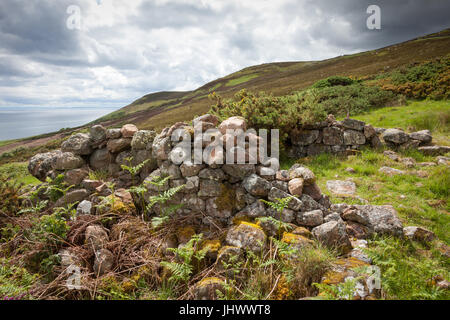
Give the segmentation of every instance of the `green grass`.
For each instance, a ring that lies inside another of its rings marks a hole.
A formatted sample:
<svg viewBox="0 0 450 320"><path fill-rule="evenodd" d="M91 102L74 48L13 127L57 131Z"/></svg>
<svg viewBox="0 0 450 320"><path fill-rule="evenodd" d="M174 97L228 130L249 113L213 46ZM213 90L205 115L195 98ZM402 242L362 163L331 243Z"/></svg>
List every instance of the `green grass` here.
<svg viewBox="0 0 450 320"><path fill-rule="evenodd" d="M411 132L419 130L429 129L432 132L435 144L450 145L450 141L448 138L450 134L450 100L437 101L426 100L422 101L410 101L406 106L382 108L362 115L351 117L363 121L376 127L393 128L397 127L405 129Z"/></svg>
<svg viewBox="0 0 450 320"><path fill-rule="evenodd" d="M248 74L250 75L245 75L241 77L229 80L226 84L227 87L235 86L249 81L260 76L257 74Z"/></svg>
<svg viewBox="0 0 450 320"><path fill-rule="evenodd" d="M27 164L29 163L25 162L20 162L16 163L5 164L0 167L0 177L1 179L5 178L9 178L19 183L27 185L35 185L40 183L40 181L28 173Z"/></svg>

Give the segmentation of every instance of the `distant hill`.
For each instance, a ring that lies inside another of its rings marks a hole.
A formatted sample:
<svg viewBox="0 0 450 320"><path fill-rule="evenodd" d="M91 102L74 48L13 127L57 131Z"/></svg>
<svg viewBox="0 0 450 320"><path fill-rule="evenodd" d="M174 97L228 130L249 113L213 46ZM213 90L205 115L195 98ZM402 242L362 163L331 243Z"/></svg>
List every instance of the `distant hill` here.
<svg viewBox="0 0 450 320"><path fill-rule="evenodd" d="M287 62L269 63L246 68L222 78L212 81L193 91L179 92L159 92L146 95L130 104L94 122L112 126L118 126L124 123L135 123L139 128L151 129L160 129L177 121L190 121L194 116L207 112L212 104L207 97L210 93L215 92L224 97L231 97L242 88L246 88L251 91L264 91L279 95L283 95L306 88L316 81L334 75L338 75L358 77L368 77L413 63L444 56L450 53L450 28L446 30L387 47L365 52L337 57L321 61Z"/></svg>

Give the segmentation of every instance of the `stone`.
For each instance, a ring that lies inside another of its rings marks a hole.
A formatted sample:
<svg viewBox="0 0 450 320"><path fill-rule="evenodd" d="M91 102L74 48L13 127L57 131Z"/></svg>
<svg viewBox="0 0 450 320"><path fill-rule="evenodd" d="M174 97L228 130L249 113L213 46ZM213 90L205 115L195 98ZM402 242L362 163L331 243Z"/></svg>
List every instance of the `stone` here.
<svg viewBox="0 0 450 320"><path fill-rule="evenodd" d="M386 129L381 135L381 136L385 142L390 142L396 145L399 145L404 143L408 141L409 140L409 136L404 131L397 129Z"/></svg>
<svg viewBox="0 0 450 320"><path fill-rule="evenodd" d="M83 189L78 189L76 190L70 191L56 201L55 206L56 207L64 207L70 204L74 204L75 203L80 202L85 199L89 196L89 192L87 190Z"/></svg>
<svg viewBox="0 0 450 320"><path fill-rule="evenodd" d="M187 209L192 211L195 212L206 212L204 211L211 213L211 211L206 210L206 206L205 201L197 196L197 194L192 193L188 193L183 196L180 202L181 203L183 203L183 209ZM214 207L214 205L210 208L215 209L218 207ZM225 215L222 211L219 215Z"/></svg>
<svg viewBox="0 0 450 320"><path fill-rule="evenodd" d="M108 141L107 146L107 150L112 153L118 153L127 149L130 148L131 144L131 138L120 138L118 139L112 139Z"/></svg>
<svg viewBox="0 0 450 320"><path fill-rule="evenodd" d="M163 178L163 176L160 169L156 169L144 180L144 184L150 192L151 191L165 191L169 189L169 182L167 181L161 186L157 186L151 183L161 178Z"/></svg>
<svg viewBox="0 0 450 320"><path fill-rule="evenodd" d="M292 144L297 145L304 146L313 144L319 137L319 131L317 130L304 130L300 131L293 131L290 136Z"/></svg>
<svg viewBox="0 0 450 320"><path fill-rule="evenodd" d="M95 191L96 189L96 188L100 187L103 183L102 181L96 180L95 180L86 179L81 182L82 189L83 188L91 192Z"/></svg>
<svg viewBox="0 0 450 320"><path fill-rule="evenodd" d="M85 163L83 159L81 157L70 152L61 152L63 153L58 153L54 158L53 162L53 166L52 166L54 170L67 170L76 169L82 167Z"/></svg>
<svg viewBox="0 0 450 320"><path fill-rule="evenodd" d="M342 130L336 127L327 127L323 129L323 143L327 145L342 145L344 142L344 138Z"/></svg>
<svg viewBox="0 0 450 320"><path fill-rule="evenodd" d="M90 128L90 136L93 144L99 144L105 141L106 139L106 128L101 125L95 125Z"/></svg>
<svg viewBox="0 0 450 320"><path fill-rule="evenodd" d="M304 180L304 185L313 184L316 180L316 178L313 172L309 169L305 167L298 165L299 166L294 165L289 171L289 177L290 179L301 178Z"/></svg>
<svg viewBox="0 0 450 320"><path fill-rule="evenodd" d="M306 194L312 197L315 201L319 201L322 197L322 193L320 188L316 183L312 183L314 184L311 184L303 186L303 194Z"/></svg>
<svg viewBox="0 0 450 320"><path fill-rule="evenodd" d="M228 130L239 130L246 131L247 128L245 119L243 117L235 116L229 118L225 120L220 124L218 128L223 135L226 134L227 129Z"/></svg>
<svg viewBox="0 0 450 320"><path fill-rule="evenodd" d="M408 168L411 168L415 166L416 164L416 163L415 159L414 159L410 157L405 157L407 158L403 158L399 161L402 163Z"/></svg>
<svg viewBox="0 0 450 320"><path fill-rule="evenodd" d="M217 300L218 296L218 291L225 295L226 289L225 282L219 278L213 277L207 277L200 281L194 286L193 291L193 295L195 300Z"/></svg>
<svg viewBox="0 0 450 320"><path fill-rule="evenodd" d="M295 178L291 180L290 180L288 184L288 189L291 194L295 196L301 196L303 191L304 180L301 178Z"/></svg>
<svg viewBox="0 0 450 320"><path fill-rule="evenodd" d="M345 128L358 131L363 131L364 127L365 127L365 123L362 121L357 120L348 118L340 122L341 125Z"/></svg>
<svg viewBox="0 0 450 320"><path fill-rule="evenodd" d="M221 195L222 185L220 182L213 180L205 179L201 179L200 182L200 188L198 194L199 197L217 197Z"/></svg>
<svg viewBox="0 0 450 320"><path fill-rule="evenodd" d="M163 161L159 167L160 172L162 176L167 177L165 176L170 176L170 180L182 179L182 175L180 167L174 164L169 161Z"/></svg>
<svg viewBox="0 0 450 320"><path fill-rule="evenodd" d="M327 246L333 248L337 248L345 253L349 252L352 248L350 241L347 234L346 229L345 223L338 221L330 221L312 229L312 233L315 238L322 243Z"/></svg>
<svg viewBox="0 0 450 320"><path fill-rule="evenodd" d="M338 180L330 180L326 182L327 189L332 193L337 196L344 197L351 197L355 195L356 191L356 186L354 182L353 181L345 180L346 181Z"/></svg>
<svg viewBox="0 0 450 320"><path fill-rule="evenodd" d="M329 214L324 217L324 223L331 221L340 221L341 219L340 214L336 212L333 212Z"/></svg>
<svg viewBox="0 0 450 320"><path fill-rule="evenodd" d="M440 156L436 157L437 164L440 165L450 165L450 157L449 157Z"/></svg>
<svg viewBox="0 0 450 320"><path fill-rule="evenodd" d="M323 222L323 214L322 210L312 210L314 211L305 212L301 212L297 215L297 219L296 220L299 225L302 225L310 227L315 227L321 225Z"/></svg>
<svg viewBox="0 0 450 320"><path fill-rule="evenodd" d="M383 166L378 170L379 172L389 176L397 175L401 175L405 174L405 172L401 170L385 166Z"/></svg>
<svg viewBox="0 0 450 320"><path fill-rule="evenodd" d="M86 228L85 233L85 241L87 245L95 251L99 250L105 247L105 246L109 241L109 237L105 229L99 225L91 225Z"/></svg>
<svg viewBox="0 0 450 320"><path fill-rule="evenodd" d="M349 206L351 207L346 208L341 215L342 219L343 219L347 221L351 221L359 223L363 225L369 225L369 218L366 211L362 211L357 209L353 206Z"/></svg>
<svg viewBox="0 0 450 320"><path fill-rule="evenodd" d="M128 151L123 151L118 154L115 159L115 163L120 166L125 165L129 166L131 165L131 161L129 160L133 157L132 156L131 150L126 150Z"/></svg>
<svg viewBox="0 0 450 320"><path fill-rule="evenodd" d="M281 241L295 248L300 249L301 249L305 247L313 245L314 243L313 241L302 235L286 232L284 232Z"/></svg>
<svg viewBox="0 0 450 320"><path fill-rule="evenodd" d="M430 131L428 130L422 130L420 131L414 132L409 134L409 137L412 139L421 141L421 143L426 144L431 143L432 141L432 136Z"/></svg>
<svg viewBox="0 0 450 320"><path fill-rule="evenodd" d="M368 124L366 124L363 129L364 135L366 139L370 139L372 137L376 135L376 132L372 125Z"/></svg>
<svg viewBox="0 0 450 320"><path fill-rule="evenodd" d="M346 228L347 234L351 237L358 239L364 239L368 238L371 234L371 232L369 228L361 224L355 222L349 221L346 224Z"/></svg>
<svg viewBox="0 0 450 320"><path fill-rule="evenodd" d="M55 160L62 152L58 150L59 151L54 151L45 153L41 153L37 154L31 158L28 165L28 169L29 173L41 181L45 182L46 178L53 169L53 164Z"/></svg>
<svg viewBox="0 0 450 320"><path fill-rule="evenodd" d="M222 170L228 175L234 178L241 180L248 176L252 175L256 172L256 168L254 164L225 164L222 166Z"/></svg>
<svg viewBox="0 0 450 320"><path fill-rule="evenodd" d="M88 171L85 169L74 169L66 172L64 176L64 180L68 185L72 185L76 186L81 184L84 179L88 176Z"/></svg>
<svg viewBox="0 0 450 320"><path fill-rule="evenodd" d="M304 194L300 197L301 203L302 201L302 206L300 210L300 211L305 212L311 211L319 209L321 210L324 209L322 206L311 197L308 195Z"/></svg>
<svg viewBox="0 0 450 320"><path fill-rule="evenodd" d="M294 220L296 216L296 212L292 210L287 208L283 209L283 210L281 213L272 208L268 208L267 211L267 216L269 216L273 218L281 221L287 223L292 223Z"/></svg>
<svg viewBox="0 0 450 320"><path fill-rule="evenodd" d="M332 149L331 148L330 146L321 144L312 144L308 146L307 151L307 155L310 156L315 156L324 153L330 153Z"/></svg>
<svg viewBox="0 0 450 320"><path fill-rule="evenodd" d="M194 126L199 122L207 122L211 123L215 126L218 124L219 120L217 116L209 114L205 114L205 115L200 116L194 119L193 120L192 122Z"/></svg>
<svg viewBox="0 0 450 320"><path fill-rule="evenodd" d="M252 174L244 179L242 185L245 189L249 193L254 196L258 196L265 197L267 196L271 188L271 184L266 180L262 178L255 174Z"/></svg>
<svg viewBox="0 0 450 320"><path fill-rule="evenodd" d="M377 135L375 135L370 138L370 144L373 148L377 149L381 149L383 146L383 145L380 139Z"/></svg>
<svg viewBox="0 0 450 320"><path fill-rule="evenodd" d="M276 200L278 199L291 198L291 199L288 204L288 208L292 210L300 210L302 206L302 202L297 198L292 196L286 192L275 187L272 187L269 192L268 196L268 200L274 202L278 201Z"/></svg>
<svg viewBox="0 0 450 320"><path fill-rule="evenodd" d="M412 226L408 226L408 227L403 228L403 233L405 237L411 240L415 241L426 242L430 242L434 240L436 238L434 233L433 232L421 227Z"/></svg>
<svg viewBox="0 0 450 320"><path fill-rule="evenodd" d="M232 208L230 207L225 207L219 206L220 201L217 200L220 200L216 197L212 198L208 198L205 202L206 210L207 215L218 218L222 218L223 219L231 217L232 213Z"/></svg>
<svg viewBox="0 0 450 320"><path fill-rule="evenodd" d="M290 180L289 175L289 171L287 170L280 170L276 172L276 177L275 175L276 180L282 181L284 182L288 182Z"/></svg>
<svg viewBox="0 0 450 320"><path fill-rule="evenodd" d="M266 216L266 209L264 204L260 201L255 201L255 202L245 207L245 208L236 214L239 216L244 216L252 218Z"/></svg>
<svg viewBox="0 0 450 320"><path fill-rule="evenodd" d="M73 248L63 248L65 249L60 249L57 255L60 259L60 264L63 268L67 268L71 266L74 266L83 267L83 261L82 259Z"/></svg>
<svg viewBox="0 0 450 320"><path fill-rule="evenodd" d="M180 167L181 173L183 177L186 177L197 176L198 174L205 166L204 164L194 164L194 163L190 161L187 161L180 165Z"/></svg>
<svg viewBox="0 0 450 320"><path fill-rule="evenodd" d="M124 124L121 129L121 133L123 138L132 138L137 131L138 133L138 128L133 124Z"/></svg>
<svg viewBox="0 0 450 320"><path fill-rule="evenodd" d="M199 177L197 176L191 176L193 177L188 177L186 178L185 187L183 188L183 192L189 193L192 192L197 193L199 189L200 181Z"/></svg>
<svg viewBox="0 0 450 320"><path fill-rule="evenodd" d="M93 152L89 158L89 164L92 169L97 170L106 168L111 163L113 158L111 153L109 152L107 148L102 148L104 149L98 149Z"/></svg>
<svg viewBox="0 0 450 320"><path fill-rule="evenodd" d="M288 191L289 193L288 186L288 182L276 180L272 181L271 180L271 185L274 187L279 189L287 193Z"/></svg>
<svg viewBox="0 0 450 320"><path fill-rule="evenodd" d="M249 250L255 253L260 253L264 249L266 240L266 236L262 228L255 224L243 222L238 225L233 227L227 232L226 239L227 244L233 246L244 249L245 250Z"/></svg>
<svg viewBox="0 0 450 320"><path fill-rule="evenodd" d="M95 252L95 258L93 268L94 272L96 276L100 276L112 270L114 263L114 257L112 253L107 249L101 249Z"/></svg>
<svg viewBox="0 0 450 320"><path fill-rule="evenodd" d="M133 136L131 143L131 148L134 150L141 150L146 149L148 144L152 144L155 137L156 137L156 133L155 131L147 130L138 130Z"/></svg>
<svg viewBox="0 0 450 320"><path fill-rule="evenodd" d="M347 130L345 131L344 132L344 144L347 145L362 145L366 143L366 139L363 133L353 130Z"/></svg>
<svg viewBox="0 0 450 320"><path fill-rule="evenodd" d="M200 179L206 179L218 181L222 181L226 179L225 173L220 169L216 169L206 168L200 171L198 175Z"/></svg>
<svg viewBox="0 0 450 320"><path fill-rule="evenodd" d="M106 137L108 140L111 139L117 139L121 137L121 129L117 128L113 128L111 129L107 129L106 132Z"/></svg>
<svg viewBox="0 0 450 320"><path fill-rule="evenodd" d="M422 152L425 155L436 156L440 155L444 155L449 152L450 152L450 147L446 146L426 146L422 147L419 147L418 150Z"/></svg>
<svg viewBox="0 0 450 320"><path fill-rule="evenodd" d="M306 238L312 238L312 234L307 228L299 226L300 227L296 227L292 232L293 234L300 235Z"/></svg>
<svg viewBox="0 0 450 320"><path fill-rule="evenodd" d="M153 142L152 147L152 155L158 160L168 160L169 158L169 154L171 150L171 142L170 137L162 137L161 134L157 136L156 136Z"/></svg>
<svg viewBox="0 0 450 320"><path fill-rule="evenodd" d="M404 143L399 146L399 150L403 151L405 150L412 149L416 149L420 146L421 142L418 140L410 139L410 140Z"/></svg>
<svg viewBox="0 0 450 320"><path fill-rule="evenodd" d="M436 163L432 162L422 162L418 163L418 166L423 167L433 167L437 165Z"/></svg>
<svg viewBox="0 0 450 320"><path fill-rule="evenodd" d="M350 174L355 174L356 172L356 170L355 169L351 167L347 167L345 170L345 172L352 173Z"/></svg>
<svg viewBox="0 0 450 320"><path fill-rule="evenodd" d="M88 155L92 152L91 143L91 139L89 135L87 134L82 133L78 133L74 135L73 135L61 144L61 151L64 152L70 152L76 155Z"/></svg>
<svg viewBox="0 0 450 320"><path fill-rule="evenodd" d="M383 152L384 155L393 161L397 161L396 162L400 161L401 158L400 157L396 152L389 150L387 150Z"/></svg>
<svg viewBox="0 0 450 320"><path fill-rule="evenodd" d="M389 205L378 206L372 205L354 205L355 208L361 211L361 216L367 217L367 226L375 233L388 235L399 236L403 236L403 227L395 209Z"/></svg>
<svg viewBox="0 0 450 320"><path fill-rule="evenodd" d="M82 215L91 215L94 211L93 205L91 201L85 200L84 200L80 202L77 207L77 216Z"/></svg>

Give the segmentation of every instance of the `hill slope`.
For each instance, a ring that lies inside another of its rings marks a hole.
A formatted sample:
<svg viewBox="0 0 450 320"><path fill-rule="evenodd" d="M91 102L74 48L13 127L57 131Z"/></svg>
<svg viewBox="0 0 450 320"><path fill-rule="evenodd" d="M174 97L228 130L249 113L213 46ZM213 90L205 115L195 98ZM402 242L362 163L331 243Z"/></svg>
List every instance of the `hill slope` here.
<svg viewBox="0 0 450 320"><path fill-rule="evenodd" d="M265 91L279 96L303 89L318 80L335 75L359 77L367 77L413 63L444 56L450 52L450 28L440 32L398 44L383 48L351 55L346 55L322 61L269 63L246 68L222 78L212 81L193 91L179 92L159 92L146 95L121 109L95 121L107 125L119 125L127 122L135 124L142 128L151 128L160 129L177 121L187 121L198 115L208 111L211 104L208 98L209 93L215 92L226 98L233 96L239 90L245 88L252 91Z"/></svg>

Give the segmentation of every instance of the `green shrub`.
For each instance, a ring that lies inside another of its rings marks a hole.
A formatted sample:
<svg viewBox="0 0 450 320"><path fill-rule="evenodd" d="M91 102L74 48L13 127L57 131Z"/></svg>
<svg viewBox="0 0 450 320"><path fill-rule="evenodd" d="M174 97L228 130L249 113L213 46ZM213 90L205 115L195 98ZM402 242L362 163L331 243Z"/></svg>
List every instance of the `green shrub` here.
<svg viewBox="0 0 450 320"><path fill-rule="evenodd" d="M352 79L348 77L338 76L333 76L318 81L311 86L314 88L323 88L337 86L345 86L350 85L355 83L355 80Z"/></svg>

